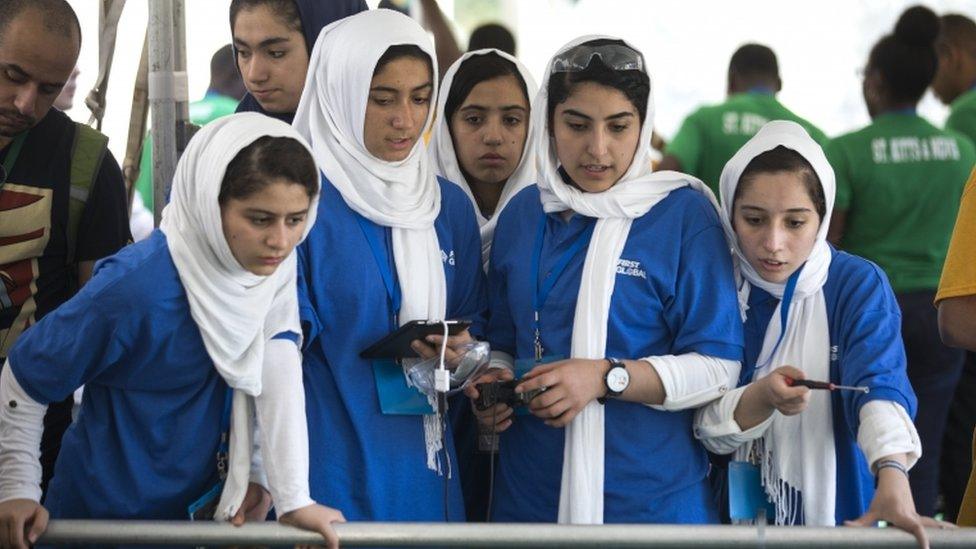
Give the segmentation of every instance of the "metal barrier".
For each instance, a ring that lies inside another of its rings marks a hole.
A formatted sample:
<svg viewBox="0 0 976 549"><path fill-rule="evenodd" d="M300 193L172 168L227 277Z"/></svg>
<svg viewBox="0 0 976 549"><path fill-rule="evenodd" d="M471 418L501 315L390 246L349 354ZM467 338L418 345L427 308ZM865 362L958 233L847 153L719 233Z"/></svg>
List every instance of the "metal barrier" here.
<svg viewBox="0 0 976 549"><path fill-rule="evenodd" d="M343 547L451 547L566 548L601 547L634 548L641 547L678 549L704 547L786 549L857 547L862 548L916 548L915 539L907 533L891 528L836 528L662 525L569 526L549 524L500 524L388 523L359 522L336 525ZM51 522L47 531L38 543L54 545L74 544L183 545L279 545L314 544L322 540L315 534L271 522L248 524L238 528L226 523L201 522L56 520ZM976 528L961 528L953 530L928 529L932 547L976 547Z"/></svg>

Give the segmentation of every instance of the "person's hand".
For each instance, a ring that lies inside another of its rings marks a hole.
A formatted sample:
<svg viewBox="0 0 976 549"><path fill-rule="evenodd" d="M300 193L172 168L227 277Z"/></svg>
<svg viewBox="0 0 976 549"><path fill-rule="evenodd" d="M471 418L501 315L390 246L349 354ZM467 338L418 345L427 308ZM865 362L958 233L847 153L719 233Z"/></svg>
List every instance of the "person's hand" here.
<svg viewBox="0 0 976 549"><path fill-rule="evenodd" d="M339 510L317 504L307 506L297 509L283 515L278 519L281 523L316 532L323 536L329 549L339 549L339 539L332 524L347 522ZM298 546L302 547L312 547L310 546Z"/></svg>
<svg viewBox="0 0 976 549"><path fill-rule="evenodd" d="M35 543L47 528L49 517L48 511L37 502L29 499L13 499L0 503L0 548L7 549L26 549Z"/></svg>
<svg viewBox="0 0 976 549"><path fill-rule="evenodd" d="M511 426L514 410L505 403L497 403L492 407L485 410L479 410L474 406L474 402L480 395L476 385L496 381L508 381L514 379L512 371L506 368L493 368L470 383L464 389L464 394L471 399L473 412L480 426L484 429L492 430L498 434Z"/></svg>
<svg viewBox="0 0 976 549"><path fill-rule="evenodd" d="M263 486L252 482L248 486L242 503L238 511L231 520L231 523L236 526L240 526L247 522L260 522L266 520L268 514L272 504L272 499L270 494Z"/></svg>
<svg viewBox="0 0 976 549"><path fill-rule="evenodd" d="M924 527L955 528L954 525L927 517L920 516L916 510L907 476L899 470L892 468L882 468L878 473L878 485L868 511L856 520L845 521L845 525L857 527L874 526L876 522L882 520L913 535L918 542L920 548L929 549L929 543Z"/></svg>
<svg viewBox="0 0 976 549"><path fill-rule="evenodd" d="M803 371L791 366L781 366L766 376L755 382L758 395L766 406L779 411L783 415L789 416L798 414L807 408L810 396L810 389L802 386L792 386L787 384L787 377L797 380L806 379Z"/></svg>
<svg viewBox="0 0 976 549"><path fill-rule="evenodd" d="M606 394L605 376L610 364L605 360L569 359L537 366L527 373L515 390L520 393L541 389L546 389L528 403L530 412L552 427L563 427L569 424L575 417L589 402Z"/></svg>
<svg viewBox="0 0 976 549"><path fill-rule="evenodd" d="M467 329L456 335L447 337L447 348L445 354L445 365L449 368L455 368L459 363L465 352L463 347L475 341L471 336ZM444 339L443 334L428 335L424 340L414 340L411 344L412 349L423 359L440 358L441 346Z"/></svg>

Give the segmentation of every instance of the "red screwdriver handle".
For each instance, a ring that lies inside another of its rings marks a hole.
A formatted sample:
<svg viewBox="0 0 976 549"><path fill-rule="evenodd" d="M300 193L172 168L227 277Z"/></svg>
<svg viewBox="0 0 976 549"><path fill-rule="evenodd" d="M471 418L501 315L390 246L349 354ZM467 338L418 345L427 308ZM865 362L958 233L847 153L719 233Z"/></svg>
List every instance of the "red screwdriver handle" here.
<svg viewBox="0 0 976 549"><path fill-rule="evenodd" d="M819 381L807 380L799 380L786 376L784 376L788 386L802 386L811 389L833 390L833 386L831 383Z"/></svg>

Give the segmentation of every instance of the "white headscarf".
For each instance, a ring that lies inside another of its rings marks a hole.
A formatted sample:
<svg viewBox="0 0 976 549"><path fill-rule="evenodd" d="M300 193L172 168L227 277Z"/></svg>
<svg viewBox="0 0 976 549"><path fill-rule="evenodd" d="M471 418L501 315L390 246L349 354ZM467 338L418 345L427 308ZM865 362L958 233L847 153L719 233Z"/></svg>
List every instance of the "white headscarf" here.
<svg viewBox="0 0 976 549"><path fill-rule="evenodd" d="M371 82L376 63L389 47L396 45L416 45L434 60L434 52L426 33L414 20L393 10L380 9L365 11L335 22L322 30L311 54L305 87L293 123L296 130L308 140L323 172L354 211L377 224L392 228L394 258L403 297L400 324L417 319L439 319L446 313L446 283L434 222L440 210L440 193L436 177L427 159L422 139L418 139L409 155L403 161L391 162L378 159L366 149L364 138L365 111ZM430 125L433 113L431 109L424 127ZM437 83L436 64L431 82Z"/></svg>
<svg viewBox="0 0 976 549"><path fill-rule="evenodd" d="M644 215L674 190L689 186L706 195L717 209L714 196L699 179L676 172L651 173L650 144L653 125L653 109L652 92L648 96L647 113L642 126L635 156L628 170L614 186L602 193L586 193L565 183L558 172L559 163L547 120L547 86L551 73L551 60L534 105L532 116L538 131L535 143L541 200L546 213L570 210L597 220L585 259L575 313L571 343L572 358L601 359L605 357L610 302L614 289L617 263L628 236L632 221ZM593 400L578 414L566 429L559 511L559 523L598 524L603 522L604 478L604 406ZM603 36L585 36L572 41L558 51L556 56L581 44L595 40L616 38Z"/></svg>
<svg viewBox="0 0 976 549"><path fill-rule="evenodd" d="M288 124L257 113L241 113L220 118L201 129L192 139L177 165L169 204L164 208L161 229L166 236L169 250L186 293L192 318L198 326L206 349L219 374L234 389L230 433L229 470L216 518L225 520L235 514L243 499L248 481L253 432L254 398L262 391L262 371L266 342L276 334L289 330L301 335L296 285L297 257L293 251L270 276L259 276L246 271L234 257L224 236L218 197L227 166L242 149L264 136L287 137L297 140L311 152L305 140ZM307 236L315 221L319 192L311 200L303 236Z"/></svg>
<svg viewBox="0 0 976 549"><path fill-rule="evenodd" d="M820 224L816 242L799 276L789 311L785 334L781 326L781 304L777 305L768 325L753 380L760 379L781 365L791 365L803 370L808 379L829 380L829 326L822 287L827 279L832 254L826 240L835 194L835 175L821 148L799 124L781 120L768 123L734 155L724 168L720 180L723 225L729 242L734 250L741 311L745 319L750 288L753 284L782 300L786 285L764 281L747 261L732 227L733 199L743 171L756 156L780 146L796 151L810 163L821 181L826 203L826 214ZM834 525L836 462L830 393L826 391L812 391L807 409L803 413L792 416L775 415L771 425L758 443L762 461L761 466L763 482L768 495L775 505L778 525L797 519L796 490L802 495L804 523L811 526ZM736 459L749 459L752 443L738 448Z"/></svg>
<svg viewBox="0 0 976 549"><path fill-rule="evenodd" d="M436 122L429 147L432 163L437 173L460 187L466 194L471 202L478 220L481 232L483 265L487 267L489 254L494 231L499 215L511 198L524 188L536 182L535 162L533 142L534 125L531 115L528 121L527 136L519 163L504 185L496 208L490 220L483 216L459 164L449 128L450 121L445 118L445 106L456 74L462 64L469 58L493 53L512 63L517 69L526 87L527 95L530 103L537 90L537 85L526 67L514 57L498 49L482 49L466 53L448 69L442 81L438 101Z"/></svg>
<svg viewBox="0 0 976 549"><path fill-rule="evenodd" d="M305 86L293 123L295 129L311 143L313 152L323 172L353 210L376 224L392 228L393 255L403 299L399 316L400 324L419 319L443 319L446 314L446 283L440 247L434 225L441 204L440 189L424 148L423 140L419 138L405 160L393 162L378 159L367 150L364 139L365 114L373 72L380 58L393 45L416 45L434 61L436 57L427 34L413 19L393 10L378 9L365 11L332 23L321 31L311 54ZM436 416L424 416L429 468L436 469L436 451L440 449ZM432 82L435 86L430 97L436 97L437 65L433 63ZM431 107L424 127L429 127L434 113Z"/></svg>
<svg viewBox="0 0 976 549"><path fill-rule="evenodd" d="M292 252L270 276L255 275L244 269L234 257L224 235L218 198L222 181L228 165L241 150L263 136L290 137L309 147L304 139L287 124L256 113L242 113L218 119L204 127L193 137L178 164L174 176L170 202L165 207L160 228L166 236L170 252L188 299L191 315L198 326L205 346L217 370L230 387L255 397L261 393L261 370L266 339L286 330L301 333L298 312L296 281L297 256ZM314 224L318 199L317 192L309 209L303 239Z"/></svg>

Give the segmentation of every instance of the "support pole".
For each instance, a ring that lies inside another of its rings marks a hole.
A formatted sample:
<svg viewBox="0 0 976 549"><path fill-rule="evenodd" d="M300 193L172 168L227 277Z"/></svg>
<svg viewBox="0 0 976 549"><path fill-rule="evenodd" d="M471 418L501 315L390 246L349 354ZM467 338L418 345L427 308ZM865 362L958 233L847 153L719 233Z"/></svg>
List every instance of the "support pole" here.
<svg viewBox="0 0 976 549"><path fill-rule="evenodd" d="M153 168L154 222L158 227L169 192L178 157L178 132L185 124L185 117L180 125L180 115L187 110L187 80L185 70L181 70L178 56L181 52L184 57L181 65L185 68L185 48L182 44L185 34L183 30L183 0L149 0L149 96L151 112L153 145ZM177 46L178 39L181 45Z"/></svg>

